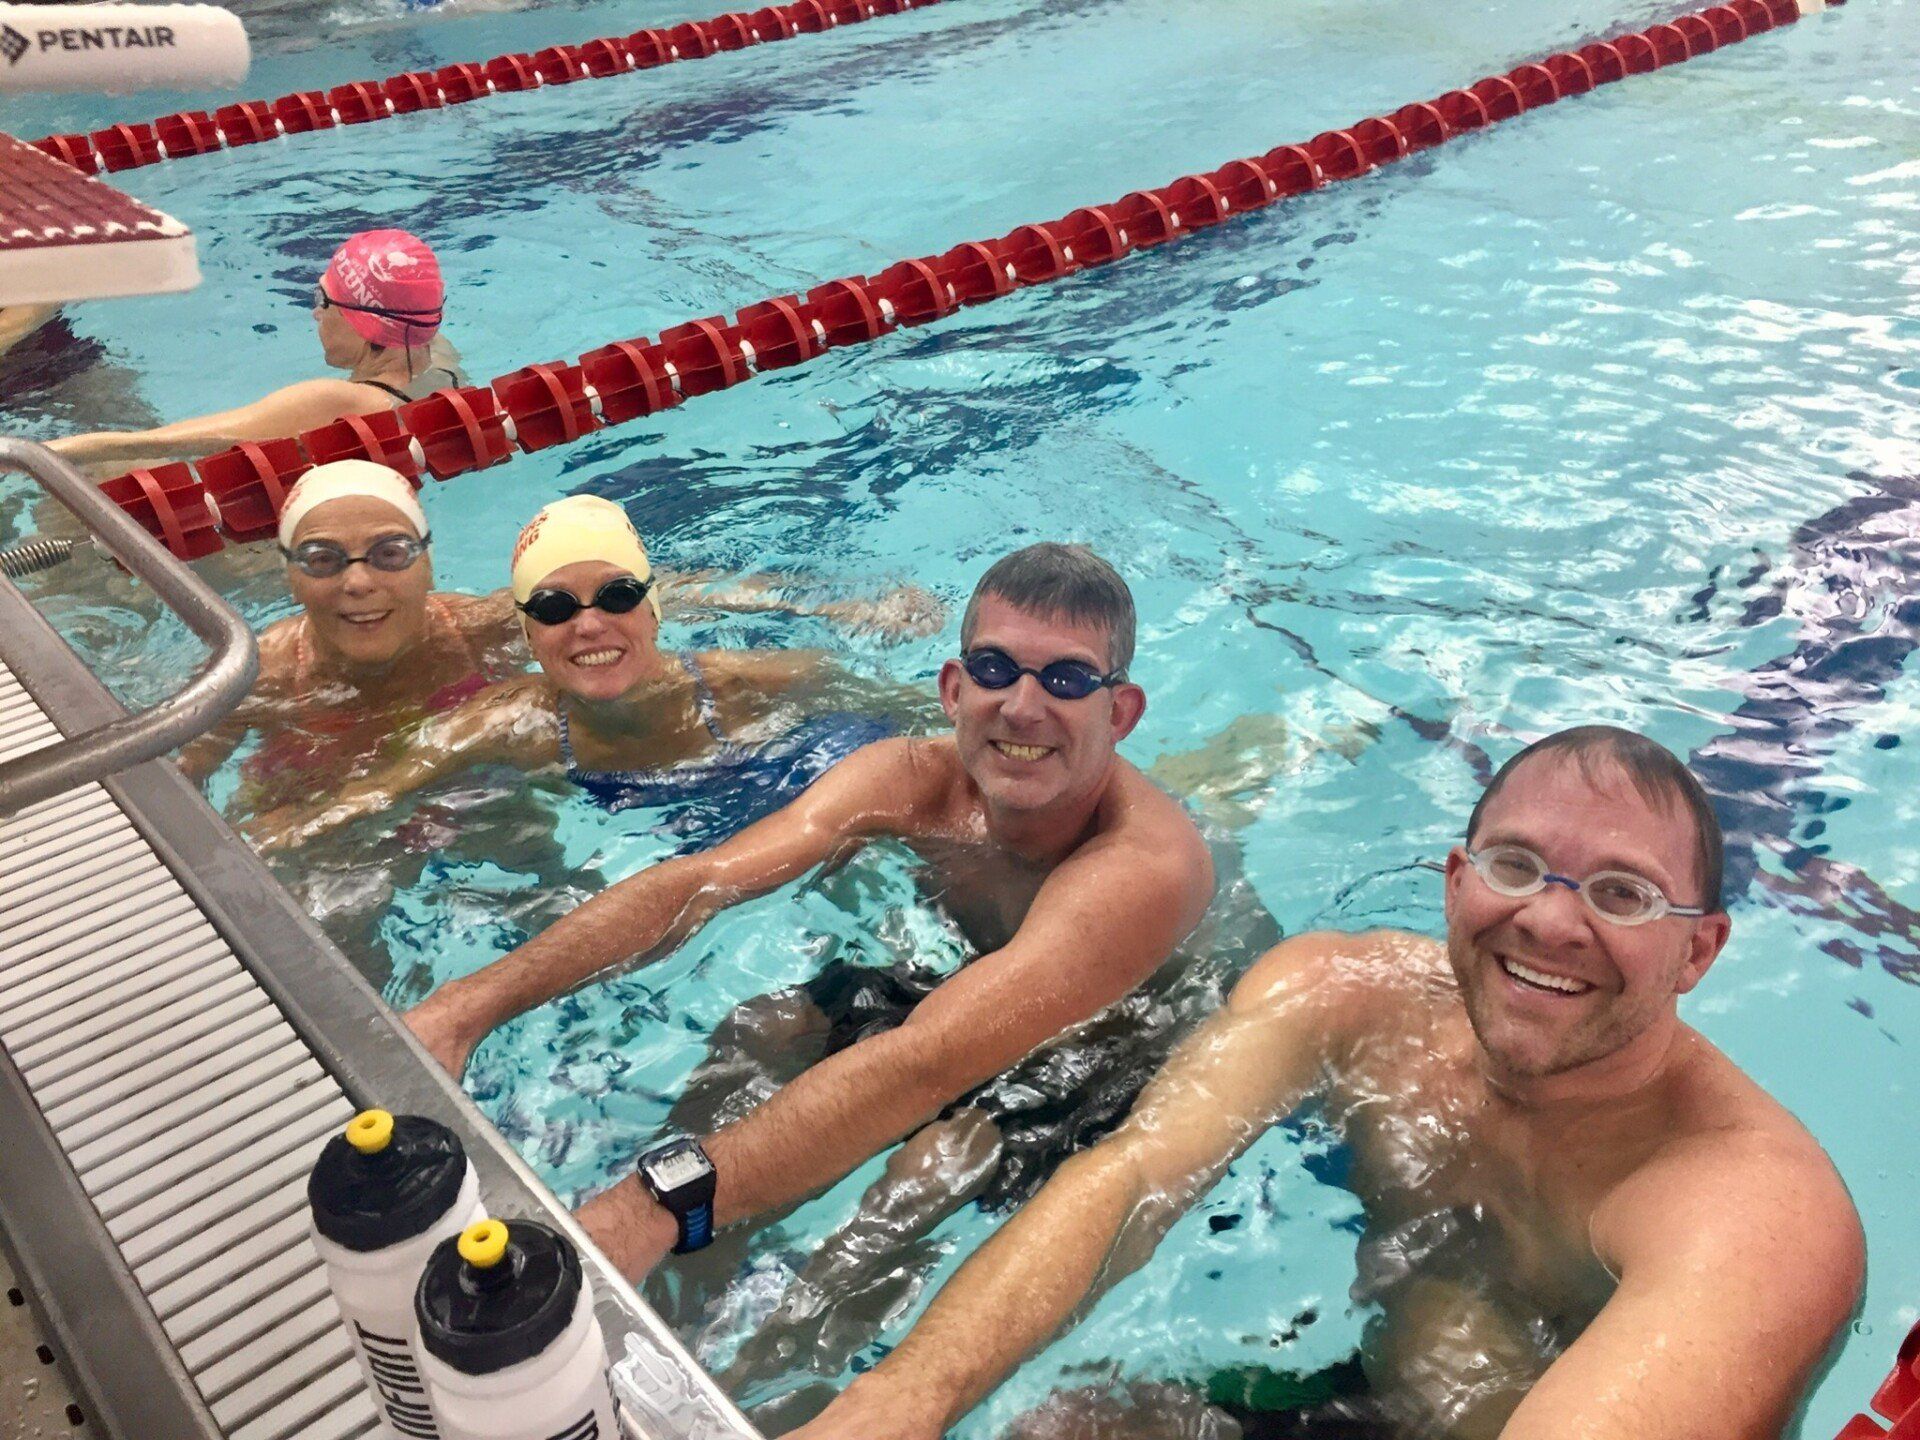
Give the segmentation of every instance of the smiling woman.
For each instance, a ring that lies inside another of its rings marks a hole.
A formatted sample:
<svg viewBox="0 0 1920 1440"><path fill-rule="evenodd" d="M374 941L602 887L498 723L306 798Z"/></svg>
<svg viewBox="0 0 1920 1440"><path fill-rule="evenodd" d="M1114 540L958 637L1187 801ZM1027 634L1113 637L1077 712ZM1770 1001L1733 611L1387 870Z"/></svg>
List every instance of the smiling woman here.
<svg viewBox="0 0 1920 1440"><path fill-rule="evenodd" d="M183 752L181 765L198 778L215 769L251 730L263 731L267 739L242 767L243 794L250 808L276 805L338 782L407 723L450 708L518 668L510 608L500 597L434 593L429 528L411 486L398 473L368 461L344 461L311 470L289 495L278 530L290 590L303 612L268 629L261 639L261 678L250 698L224 725Z"/></svg>
<svg viewBox="0 0 1920 1440"><path fill-rule="evenodd" d="M574 496L545 507L522 531L514 552L511 602L541 673L455 694L457 709L401 737L387 763L337 792L263 812L246 829L261 848L276 849L388 808L397 799L474 765L501 763L532 771L560 763L571 780L609 810L697 805L703 843L742 827L791 798L838 760L894 727L869 716L829 712L789 726L787 696L847 682L818 652L772 650L665 653L659 646L659 582L639 536L621 507L598 497ZM341 590L330 625L346 645L376 648L402 636L386 606L399 610L404 586L377 572L370 557L364 589L352 600ZM902 697L876 688L864 698L879 708L904 711ZM362 529L347 539L378 548L384 538Z"/></svg>

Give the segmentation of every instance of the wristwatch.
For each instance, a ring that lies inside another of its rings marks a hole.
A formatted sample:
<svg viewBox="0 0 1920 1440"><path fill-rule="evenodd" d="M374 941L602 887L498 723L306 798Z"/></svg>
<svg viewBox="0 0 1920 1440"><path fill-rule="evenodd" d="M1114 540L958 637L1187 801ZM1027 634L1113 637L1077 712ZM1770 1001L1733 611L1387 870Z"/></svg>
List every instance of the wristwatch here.
<svg viewBox="0 0 1920 1440"><path fill-rule="evenodd" d="M686 1139L666 1143L642 1154L637 1163L637 1177L649 1193L676 1218L679 1238L673 1249L677 1255L702 1249L712 1241L716 1176L714 1168L698 1141Z"/></svg>

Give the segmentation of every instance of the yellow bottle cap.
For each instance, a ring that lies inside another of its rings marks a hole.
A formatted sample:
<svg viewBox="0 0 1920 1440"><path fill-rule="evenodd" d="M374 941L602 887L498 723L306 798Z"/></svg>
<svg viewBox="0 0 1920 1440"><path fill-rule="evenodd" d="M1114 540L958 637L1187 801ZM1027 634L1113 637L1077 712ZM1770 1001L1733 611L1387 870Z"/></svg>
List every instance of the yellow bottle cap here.
<svg viewBox="0 0 1920 1440"><path fill-rule="evenodd" d="M495 1218L474 1223L462 1233L457 1243L457 1251L463 1260L478 1269L489 1269L501 1262L508 1248L509 1234L506 1224Z"/></svg>
<svg viewBox="0 0 1920 1440"><path fill-rule="evenodd" d="M345 1137L349 1144L362 1155L373 1155L385 1150L391 1142L394 1128L394 1116L383 1110L371 1109L358 1114L346 1128Z"/></svg>

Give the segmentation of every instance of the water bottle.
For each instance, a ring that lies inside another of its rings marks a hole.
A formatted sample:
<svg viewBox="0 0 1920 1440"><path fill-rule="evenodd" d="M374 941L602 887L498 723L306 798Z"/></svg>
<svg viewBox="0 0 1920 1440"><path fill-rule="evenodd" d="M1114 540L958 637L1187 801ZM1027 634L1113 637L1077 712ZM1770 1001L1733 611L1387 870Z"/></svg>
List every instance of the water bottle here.
<svg viewBox="0 0 1920 1440"><path fill-rule="evenodd" d="M565 1237L537 1222L488 1220L437 1246L418 1282L416 1313L428 1399L444 1440L620 1440L606 1376L607 1355L577 1252Z"/></svg>
<svg viewBox="0 0 1920 1440"><path fill-rule="evenodd" d="M431 1119L370 1110L359 1115L323 1148L307 1184L313 1237L344 1324L381 1415L384 1440L444 1440L428 1406L419 1366L412 1302L419 1275L434 1247L483 1216L475 1176L456 1135Z"/></svg>

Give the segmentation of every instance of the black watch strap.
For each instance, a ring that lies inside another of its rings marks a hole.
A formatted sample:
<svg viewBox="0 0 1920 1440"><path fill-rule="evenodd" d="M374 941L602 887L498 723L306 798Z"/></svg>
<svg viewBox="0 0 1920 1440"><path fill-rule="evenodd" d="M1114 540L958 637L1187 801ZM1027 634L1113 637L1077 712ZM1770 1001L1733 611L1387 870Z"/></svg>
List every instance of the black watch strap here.
<svg viewBox="0 0 1920 1440"><path fill-rule="evenodd" d="M678 1236L673 1253L682 1254L705 1248L713 1239L714 1201L718 1181L712 1164L697 1141L689 1139L666 1143L642 1154L636 1170L643 1187L676 1218Z"/></svg>

